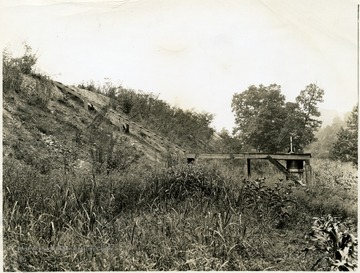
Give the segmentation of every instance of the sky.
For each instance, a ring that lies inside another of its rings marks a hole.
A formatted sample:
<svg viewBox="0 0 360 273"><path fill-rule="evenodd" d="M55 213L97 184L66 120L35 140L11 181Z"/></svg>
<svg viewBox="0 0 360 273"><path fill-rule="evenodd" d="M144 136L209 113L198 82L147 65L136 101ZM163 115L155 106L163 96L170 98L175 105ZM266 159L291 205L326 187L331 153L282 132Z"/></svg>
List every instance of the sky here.
<svg viewBox="0 0 360 273"><path fill-rule="evenodd" d="M279 84L287 101L294 101L296 96L311 83L315 83L325 91L324 102L318 107L336 110L341 113L351 111L358 99L357 84L357 1L352 0L156 0L86 1L54 0L1 0L0 7L0 46L9 48L14 56L21 55L24 41L38 54L37 70L67 85L93 81L100 84L110 81L116 85L152 93L174 106L214 114L213 127L219 131L224 127L231 132L234 125L234 116L231 110L231 101L234 94L244 91L251 85L269 85L273 83Z"/></svg>

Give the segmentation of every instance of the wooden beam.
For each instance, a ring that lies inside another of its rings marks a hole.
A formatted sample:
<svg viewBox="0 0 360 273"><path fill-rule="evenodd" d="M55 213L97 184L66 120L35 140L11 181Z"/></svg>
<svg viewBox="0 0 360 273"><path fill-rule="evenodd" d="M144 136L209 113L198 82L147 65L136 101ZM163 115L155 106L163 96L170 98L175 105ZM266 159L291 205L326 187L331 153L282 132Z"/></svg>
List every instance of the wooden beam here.
<svg viewBox="0 0 360 273"><path fill-rule="evenodd" d="M283 173L288 176L289 174L288 170L279 162L275 159L271 157L273 156L268 155L267 158L270 162L274 165Z"/></svg>
<svg viewBox="0 0 360 273"><path fill-rule="evenodd" d="M261 153L244 153L248 158L255 159L267 159L268 156L270 156L274 159L279 160L307 160L311 158L311 154L279 154Z"/></svg>
<svg viewBox="0 0 360 273"><path fill-rule="evenodd" d="M228 154L196 154L192 153L194 154L185 154L186 158L208 159L242 159L246 158L253 159L268 159L268 156L271 156L273 159L278 160L308 160L311 158L311 154L280 154L258 153L250 153Z"/></svg>
<svg viewBox="0 0 360 273"><path fill-rule="evenodd" d="M201 159L244 159L244 155L242 154L185 154L186 158Z"/></svg>

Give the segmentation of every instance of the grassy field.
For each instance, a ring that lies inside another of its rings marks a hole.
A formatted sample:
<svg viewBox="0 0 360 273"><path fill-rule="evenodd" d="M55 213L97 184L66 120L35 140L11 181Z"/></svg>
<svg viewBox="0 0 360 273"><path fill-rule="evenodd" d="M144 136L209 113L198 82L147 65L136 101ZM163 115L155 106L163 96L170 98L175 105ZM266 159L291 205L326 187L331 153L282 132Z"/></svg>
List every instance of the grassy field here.
<svg viewBox="0 0 360 273"><path fill-rule="evenodd" d="M338 235L343 237L347 234L357 235L357 171L352 165L314 159L314 184L308 187L294 186L291 181L280 181L277 174L271 174L264 178L257 178L251 181L243 179L237 168L217 163L186 165L181 164L166 168L157 167L144 171L140 165L121 172L96 172L74 168L69 170L55 169L43 174L38 170L13 159L4 160L3 202L4 271L70 271L155 270L312 270L329 270L335 262L335 252L341 248L340 243L335 249L330 237L314 237L314 217L324 220L327 215L337 218L326 218L330 225L338 227ZM353 260L349 252L346 258L349 265ZM317 234L321 233L318 227Z"/></svg>

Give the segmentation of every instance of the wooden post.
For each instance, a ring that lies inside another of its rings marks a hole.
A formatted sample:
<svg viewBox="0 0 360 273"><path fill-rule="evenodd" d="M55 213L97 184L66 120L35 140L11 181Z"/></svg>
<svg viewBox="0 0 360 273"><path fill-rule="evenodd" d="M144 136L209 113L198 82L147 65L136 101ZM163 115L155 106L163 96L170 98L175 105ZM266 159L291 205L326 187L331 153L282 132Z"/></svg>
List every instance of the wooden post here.
<svg viewBox="0 0 360 273"><path fill-rule="evenodd" d="M244 177L248 178L246 177L248 177L247 170L248 170L247 163L247 158L245 155L244 162L243 173Z"/></svg>
<svg viewBox="0 0 360 273"><path fill-rule="evenodd" d="M251 159L249 159L245 154L244 161L244 175L247 179L248 178L251 176Z"/></svg>
<svg viewBox="0 0 360 273"><path fill-rule="evenodd" d="M313 181L312 180L312 168L310 162L310 160L305 160L305 175L306 183L308 186L312 185Z"/></svg>

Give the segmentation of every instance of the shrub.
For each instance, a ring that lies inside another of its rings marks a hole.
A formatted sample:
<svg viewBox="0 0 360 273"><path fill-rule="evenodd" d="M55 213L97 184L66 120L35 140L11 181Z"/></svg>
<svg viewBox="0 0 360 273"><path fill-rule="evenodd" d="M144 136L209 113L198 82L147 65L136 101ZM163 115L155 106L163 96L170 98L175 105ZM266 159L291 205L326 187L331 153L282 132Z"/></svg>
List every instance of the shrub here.
<svg viewBox="0 0 360 273"><path fill-rule="evenodd" d="M291 184L282 181L278 181L275 186L271 187L266 183L265 178L262 179L250 180L245 181L240 193L239 199L237 203L244 212L256 213L263 222L277 228L282 228L289 224L297 207L297 203L292 194L293 189Z"/></svg>
<svg viewBox="0 0 360 273"><path fill-rule="evenodd" d="M114 171L123 171L128 168L140 158L140 153L133 147L128 144L126 140L121 140L115 137L113 133L100 130L95 128L90 138L90 143L93 143L93 147L91 147L89 152L91 159L94 174L99 174L105 172L109 174Z"/></svg>
<svg viewBox="0 0 360 273"><path fill-rule="evenodd" d="M51 86L52 88L51 82L48 77L35 73L34 68L38 58L32 51L31 47L25 43L24 46L24 55L17 58L12 57L12 54L6 49L3 50L3 89L5 94L12 90L16 92L22 92L26 95L29 102L34 105L38 105L43 108L46 107L49 101L52 97Z"/></svg>
<svg viewBox="0 0 360 273"><path fill-rule="evenodd" d="M3 52L3 58L4 76L15 76L11 73L7 73L9 72L13 72L22 73L28 75L34 72L34 65L36 64L38 57L32 52L32 48L24 42L24 55L20 57L16 58L12 57L12 55L9 51L8 49L4 49ZM11 79L6 79L9 80Z"/></svg>
<svg viewBox="0 0 360 273"><path fill-rule="evenodd" d="M21 72L20 68L19 68L9 52L5 49L3 52L3 92L6 93L11 91L9 90L14 90L15 92L19 92L22 81Z"/></svg>
<svg viewBox="0 0 360 273"><path fill-rule="evenodd" d="M357 204L358 200L357 189L357 169L349 162L345 163L322 159L317 159L312 162L314 176L313 185L309 185L307 192L298 192L297 196L299 201L300 202L316 215L320 214L324 215L328 214L346 217L357 217Z"/></svg>
<svg viewBox="0 0 360 273"><path fill-rule="evenodd" d="M87 82L82 82L82 83L77 85L78 88L85 89L96 93L100 93L99 89L96 86L94 81L89 81Z"/></svg>

